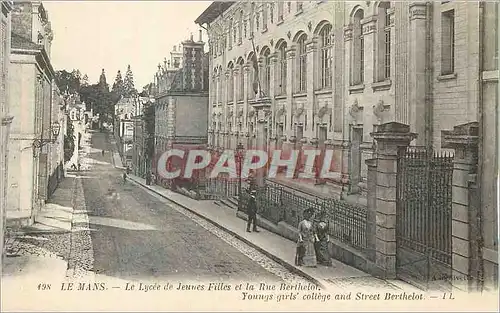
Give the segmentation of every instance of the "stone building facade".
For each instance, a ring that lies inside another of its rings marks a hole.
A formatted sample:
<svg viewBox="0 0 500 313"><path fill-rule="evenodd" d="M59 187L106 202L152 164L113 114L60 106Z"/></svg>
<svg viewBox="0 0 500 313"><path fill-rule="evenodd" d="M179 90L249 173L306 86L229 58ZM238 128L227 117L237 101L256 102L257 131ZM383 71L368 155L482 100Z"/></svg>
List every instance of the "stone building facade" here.
<svg viewBox="0 0 500 313"><path fill-rule="evenodd" d="M310 183L280 178L273 180L298 192L330 197L335 196L365 204L368 168L374 159L384 159L374 152L398 145L399 136L394 137L392 143L381 129L390 125L408 125L407 133L415 133L417 137L407 136L405 145L423 146L430 150L454 150L452 243L453 247L453 275L473 275L483 282L484 287L498 287L498 215L495 197L498 171L498 2L456 1L423 2L419 1L282 1L260 2L213 2L195 21L208 29L211 61L210 74L209 143L214 150L234 149L240 141L246 148L275 149L330 149L334 151L330 169L336 173L331 178ZM394 195L387 194L387 187L382 188L387 199L395 197L395 183L390 183ZM380 220L377 214L376 225L392 223L392 219ZM381 207L378 194L375 206ZM372 240L380 240L378 231ZM394 210L393 202L386 205ZM397 156L393 154L392 167Z"/></svg>
<svg viewBox="0 0 500 313"><path fill-rule="evenodd" d="M0 246L3 261L4 249L4 229L6 212L7 198L8 174L8 141L10 128L13 118L9 111L10 105L8 87L11 40L10 36L11 28L11 19L10 14L13 5L13 1L2 1L0 5L0 93L0 177Z"/></svg>
<svg viewBox="0 0 500 313"><path fill-rule="evenodd" d="M7 204L7 221L17 221L23 224L32 223L36 214L43 205L48 196L48 160L52 138L51 115L53 79L55 74L50 59L50 48L53 37L47 12L40 1L14 2L12 17L11 48L9 75L9 95L10 103L16 104L10 107L11 113L19 118L11 126L8 161L9 170Z"/></svg>
<svg viewBox="0 0 500 313"><path fill-rule="evenodd" d="M311 183L287 182L301 189L322 194L365 194L367 167L364 161L371 158L374 150L373 141L370 135L376 125L391 121L408 124L419 136L411 144L432 147L438 151L441 147L440 131L464 123L478 120L479 70L479 4L475 2L434 2L328 1L287 1L255 2L240 1L220 3L215 2L195 21L208 29L211 61L210 74L209 142L214 149L235 148L239 141L247 147L257 147L271 151L275 149L332 149L334 153L330 169L335 172L332 178Z"/></svg>
<svg viewBox="0 0 500 313"><path fill-rule="evenodd" d="M200 32L199 41L194 41L193 36L182 43L181 65L177 67L175 62L176 54L172 54L173 67L170 61L165 62L164 67L159 66L155 79L155 160L168 149L176 148L185 149L196 146L204 148L207 142L208 92L208 56L204 51L204 43ZM156 163L153 163L153 169L156 175Z"/></svg>

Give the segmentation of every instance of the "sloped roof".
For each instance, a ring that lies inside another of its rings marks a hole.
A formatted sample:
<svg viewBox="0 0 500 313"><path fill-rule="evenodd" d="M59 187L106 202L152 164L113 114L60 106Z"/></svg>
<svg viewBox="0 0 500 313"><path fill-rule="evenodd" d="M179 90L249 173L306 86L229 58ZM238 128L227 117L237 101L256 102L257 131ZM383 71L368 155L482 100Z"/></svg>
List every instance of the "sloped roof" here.
<svg viewBox="0 0 500 313"><path fill-rule="evenodd" d="M214 1L195 21L196 24L200 24L201 25L206 23L210 23L229 8L229 7L235 3L235 1Z"/></svg>
<svg viewBox="0 0 500 313"><path fill-rule="evenodd" d="M15 33L11 33L11 47L14 49L20 49L35 50L39 50L43 49L43 46L34 43L30 40L19 35Z"/></svg>

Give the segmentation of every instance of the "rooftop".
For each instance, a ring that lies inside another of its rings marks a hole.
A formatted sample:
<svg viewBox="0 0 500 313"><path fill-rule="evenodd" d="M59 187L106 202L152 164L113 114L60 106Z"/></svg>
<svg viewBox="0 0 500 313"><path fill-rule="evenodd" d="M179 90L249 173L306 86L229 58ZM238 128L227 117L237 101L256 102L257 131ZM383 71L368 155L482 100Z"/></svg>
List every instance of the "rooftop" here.
<svg viewBox="0 0 500 313"><path fill-rule="evenodd" d="M210 5L195 21L196 24L200 24L200 25L213 22L213 20L214 20L224 12L232 5L237 2L233 1L215 1L210 4Z"/></svg>

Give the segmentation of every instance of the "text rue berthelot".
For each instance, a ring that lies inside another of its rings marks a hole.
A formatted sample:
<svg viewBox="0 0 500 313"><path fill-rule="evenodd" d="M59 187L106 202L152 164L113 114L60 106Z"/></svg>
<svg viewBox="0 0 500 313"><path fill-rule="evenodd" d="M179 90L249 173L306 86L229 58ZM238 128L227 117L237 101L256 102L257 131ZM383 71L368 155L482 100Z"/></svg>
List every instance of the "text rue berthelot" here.
<svg viewBox="0 0 500 313"><path fill-rule="evenodd" d="M298 283L294 284L282 283L251 283L245 282L233 284L221 282L199 283L189 283L177 282L157 283L127 282L122 285L112 286L107 283L100 282L78 282L70 283L66 282L61 284L60 291L74 291L93 292L104 291L112 289L128 292L153 293L169 292L223 292L227 293L236 292L241 301L264 301L262 302L274 301L279 302L300 300L305 301L316 301L320 302L333 301L354 301L401 300L414 301L425 300L428 298L424 293L396 291L394 292L354 292L350 291L336 292L328 292L313 284ZM451 297L447 296L445 300L451 300Z"/></svg>

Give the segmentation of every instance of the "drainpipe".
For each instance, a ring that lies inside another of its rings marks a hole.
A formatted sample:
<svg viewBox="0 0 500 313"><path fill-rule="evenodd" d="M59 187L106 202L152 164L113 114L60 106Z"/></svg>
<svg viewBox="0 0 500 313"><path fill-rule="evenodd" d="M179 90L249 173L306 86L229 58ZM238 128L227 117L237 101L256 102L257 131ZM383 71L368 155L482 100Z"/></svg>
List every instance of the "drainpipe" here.
<svg viewBox="0 0 500 313"><path fill-rule="evenodd" d="M477 222L479 231L477 235L478 263L478 275L477 288L482 294L484 285L484 270L483 247L484 243L483 232L483 209L481 189L482 182L483 162L483 138L484 131L483 116L484 112L483 107L483 80L482 76L483 72L483 59L484 23L484 2L479 2L479 35L478 41L479 47L478 62L479 60L478 69L478 112L477 112L479 128L478 129L478 161L476 173L476 189L478 193L477 210Z"/></svg>
<svg viewBox="0 0 500 313"><path fill-rule="evenodd" d="M425 76L426 82L426 93L425 100L426 104L425 109L426 131L425 146L426 144L427 151L432 151L433 145L433 103L432 99L433 81L433 75L434 73L432 64L433 58L433 3L434 2L430 1L426 3L427 8L426 13L426 54L427 54L425 70L426 74Z"/></svg>

